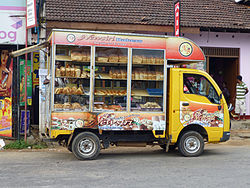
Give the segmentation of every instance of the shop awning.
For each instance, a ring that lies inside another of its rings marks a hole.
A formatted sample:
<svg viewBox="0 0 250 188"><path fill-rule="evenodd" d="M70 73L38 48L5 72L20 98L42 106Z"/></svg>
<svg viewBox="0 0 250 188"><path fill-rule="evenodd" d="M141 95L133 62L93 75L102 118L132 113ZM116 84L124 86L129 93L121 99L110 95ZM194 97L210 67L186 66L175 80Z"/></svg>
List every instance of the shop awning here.
<svg viewBox="0 0 250 188"><path fill-rule="evenodd" d="M47 40L46 42L38 44L39 45L35 45L25 48L12 52L10 54L11 57L17 57L27 53L29 53L39 50L43 48L46 48L49 44L49 43Z"/></svg>

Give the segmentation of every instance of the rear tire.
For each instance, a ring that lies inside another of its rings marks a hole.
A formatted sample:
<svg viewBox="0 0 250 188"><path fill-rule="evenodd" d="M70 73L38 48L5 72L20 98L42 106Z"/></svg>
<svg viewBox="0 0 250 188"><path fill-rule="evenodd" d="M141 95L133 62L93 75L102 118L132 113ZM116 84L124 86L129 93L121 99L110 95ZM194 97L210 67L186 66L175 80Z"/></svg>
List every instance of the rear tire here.
<svg viewBox="0 0 250 188"><path fill-rule="evenodd" d="M204 142L203 137L197 132L193 131L189 131L185 133L181 136L181 137L178 143L178 149L180 153L184 156L189 157L194 157L198 156L202 154L204 150Z"/></svg>
<svg viewBox="0 0 250 188"><path fill-rule="evenodd" d="M79 133L74 139L72 143L72 151L76 157L77 158L80 160L90 160L94 159L99 155L100 151L100 141L99 139L94 133L90 132L81 132L83 133Z"/></svg>

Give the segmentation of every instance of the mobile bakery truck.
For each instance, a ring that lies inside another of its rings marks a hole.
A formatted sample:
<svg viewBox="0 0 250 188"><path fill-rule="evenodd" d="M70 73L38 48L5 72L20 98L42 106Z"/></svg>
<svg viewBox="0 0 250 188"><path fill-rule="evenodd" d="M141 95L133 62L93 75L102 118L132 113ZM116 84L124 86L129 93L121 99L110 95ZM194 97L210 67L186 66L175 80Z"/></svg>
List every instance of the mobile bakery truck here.
<svg viewBox="0 0 250 188"><path fill-rule="evenodd" d="M203 151L205 142L212 143L227 141L230 136L230 119L226 101L221 91L213 79L206 72L194 69L182 68L174 68L180 64L205 62L205 58L201 49L193 42L188 39L180 37L157 36L147 35L89 31L61 30L53 30L47 42L49 51L48 56L48 77L50 81L47 87L47 94L46 131L50 138L60 142L65 141L67 148L79 159L95 159L99 154L101 148L107 149L110 145L123 146L135 146L158 145L167 150L177 148L182 155L191 157L200 155ZM30 49L25 52L33 51Z"/></svg>

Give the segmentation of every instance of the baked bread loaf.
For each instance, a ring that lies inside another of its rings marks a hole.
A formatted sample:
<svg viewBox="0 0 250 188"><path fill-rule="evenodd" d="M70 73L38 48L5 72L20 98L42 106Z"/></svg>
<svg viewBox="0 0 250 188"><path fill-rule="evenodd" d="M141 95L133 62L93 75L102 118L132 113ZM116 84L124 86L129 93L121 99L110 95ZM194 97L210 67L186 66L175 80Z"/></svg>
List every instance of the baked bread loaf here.
<svg viewBox="0 0 250 188"><path fill-rule="evenodd" d="M65 67L61 66L63 67L60 67L60 76L65 76L66 75L66 71Z"/></svg>
<svg viewBox="0 0 250 188"><path fill-rule="evenodd" d="M71 53L71 60L74 61L82 61L83 57L82 52L78 50L72 50Z"/></svg>
<svg viewBox="0 0 250 188"><path fill-rule="evenodd" d="M73 103L72 105L72 109L82 109L81 105L78 103Z"/></svg>
<svg viewBox="0 0 250 188"><path fill-rule="evenodd" d="M71 75L71 68L66 68L66 75L64 76L70 77Z"/></svg>
<svg viewBox="0 0 250 188"><path fill-rule="evenodd" d="M71 109L71 104L69 103L64 103L63 106L64 109Z"/></svg>
<svg viewBox="0 0 250 188"><path fill-rule="evenodd" d="M117 55L113 54L111 56L110 54L108 61L112 63L117 62L118 62L119 59Z"/></svg>
<svg viewBox="0 0 250 188"><path fill-rule="evenodd" d="M75 77L80 78L81 76L81 71L78 67L76 70L75 68Z"/></svg>
<svg viewBox="0 0 250 188"><path fill-rule="evenodd" d="M56 68L56 74L55 72L56 76L56 77L60 77L61 76L60 69L58 68Z"/></svg>
<svg viewBox="0 0 250 188"><path fill-rule="evenodd" d="M63 108L64 105L62 104L54 104L54 108L58 108L56 109L60 108Z"/></svg>
<svg viewBox="0 0 250 188"><path fill-rule="evenodd" d="M141 64L142 63L142 59L144 59L140 56L133 56L133 63L136 64Z"/></svg>
<svg viewBox="0 0 250 188"><path fill-rule="evenodd" d="M128 61L127 56L119 56L119 60L118 61L122 63L127 63L127 59Z"/></svg>

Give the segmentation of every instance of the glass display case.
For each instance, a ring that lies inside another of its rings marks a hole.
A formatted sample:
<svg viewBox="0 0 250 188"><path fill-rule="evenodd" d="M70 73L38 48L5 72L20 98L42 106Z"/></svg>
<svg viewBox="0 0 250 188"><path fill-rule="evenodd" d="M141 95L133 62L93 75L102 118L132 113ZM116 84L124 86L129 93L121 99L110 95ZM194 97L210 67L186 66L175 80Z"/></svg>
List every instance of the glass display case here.
<svg viewBox="0 0 250 188"><path fill-rule="evenodd" d="M128 111L141 112L139 111L158 112L163 111L164 62L164 50L136 49L109 47L102 47L74 46L56 45L54 91L54 111L68 111L72 112L91 111L97 112Z"/></svg>
<svg viewBox="0 0 250 188"><path fill-rule="evenodd" d="M89 111L89 105L90 83L90 56L91 48L86 46L75 47L71 46L63 46L57 45L56 48L55 69L54 90L54 111Z"/></svg>

